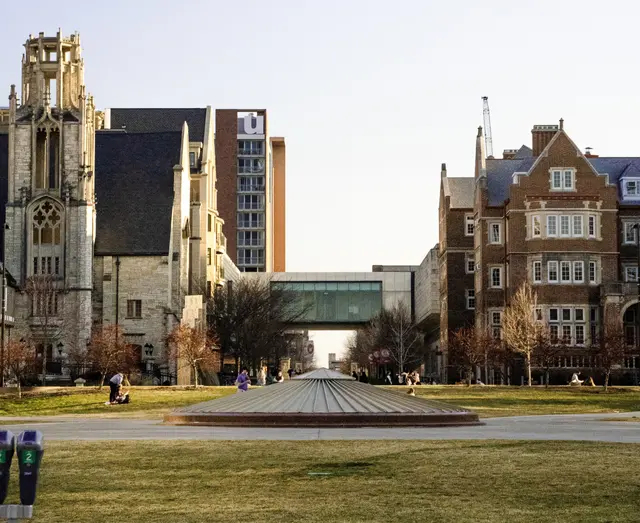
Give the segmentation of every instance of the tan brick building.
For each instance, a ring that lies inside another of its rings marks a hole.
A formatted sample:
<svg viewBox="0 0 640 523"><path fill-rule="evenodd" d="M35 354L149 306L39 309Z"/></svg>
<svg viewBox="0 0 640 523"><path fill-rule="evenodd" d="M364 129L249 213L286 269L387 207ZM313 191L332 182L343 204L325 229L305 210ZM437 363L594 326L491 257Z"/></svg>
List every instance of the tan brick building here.
<svg viewBox="0 0 640 523"><path fill-rule="evenodd" d="M637 231L634 227L640 220L640 157L608 158L582 153L564 130L562 119L559 125L535 125L532 131L532 146L505 150L502 158L485 157L482 130L478 129L474 178L448 178L443 167L440 208L441 313L441 340L445 347L449 332L471 322L500 336L503 310L517 289L525 279L533 285L538 297L538 307L533 313L548 324L552 336L571 347L557 359L558 376L579 370L588 373L593 364L588 347L601 336L606 315L613 314L623 317L629 345L636 348L637 333L636 318L638 291L635 283L638 269ZM624 361L623 370L631 380L640 364L640 354L632 354ZM514 374L512 382L519 383L520 377Z"/></svg>

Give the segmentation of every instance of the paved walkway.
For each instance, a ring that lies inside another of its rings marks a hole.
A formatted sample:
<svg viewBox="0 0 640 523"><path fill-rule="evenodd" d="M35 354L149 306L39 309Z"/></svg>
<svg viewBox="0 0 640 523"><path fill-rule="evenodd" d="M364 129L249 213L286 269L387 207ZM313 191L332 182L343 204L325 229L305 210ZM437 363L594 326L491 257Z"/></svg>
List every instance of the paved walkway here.
<svg viewBox="0 0 640 523"><path fill-rule="evenodd" d="M418 439L431 440L462 439L467 440L486 439L529 440L574 440L634 443L640 443L640 423L604 421L602 419L640 417L640 411L614 414L556 415L495 418L483 420L487 425L472 427L423 428L333 428L329 429L291 428L232 428L177 426L166 425L154 420L47 417L37 418L0 418L0 428L4 420L12 422L5 427L16 433L28 428L42 431L46 440L70 440L91 441L114 440L357 440L361 439L374 440L397 439L405 440ZM24 420L24 424L15 422Z"/></svg>

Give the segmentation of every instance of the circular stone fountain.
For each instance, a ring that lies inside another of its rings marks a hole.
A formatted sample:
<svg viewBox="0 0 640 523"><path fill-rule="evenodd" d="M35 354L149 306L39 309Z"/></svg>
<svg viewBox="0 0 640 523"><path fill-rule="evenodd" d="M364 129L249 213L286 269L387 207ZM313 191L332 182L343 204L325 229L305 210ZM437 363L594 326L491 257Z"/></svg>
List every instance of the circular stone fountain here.
<svg viewBox="0 0 640 523"><path fill-rule="evenodd" d="M359 382L350 376L326 369L319 369L296 377L283 383L252 389L248 391L178 409L166 415L164 419L168 424L261 427L397 427L481 425L476 413L435 401L407 395L404 391L388 390Z"/></svg>

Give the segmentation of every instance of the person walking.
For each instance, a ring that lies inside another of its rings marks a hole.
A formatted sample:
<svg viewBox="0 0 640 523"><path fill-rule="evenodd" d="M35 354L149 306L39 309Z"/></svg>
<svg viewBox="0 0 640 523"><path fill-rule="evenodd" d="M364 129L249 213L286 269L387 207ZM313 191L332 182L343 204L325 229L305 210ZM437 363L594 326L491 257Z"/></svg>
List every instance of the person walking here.
<svg viewBox="0 0 640 523"><path fill-rule="evenodd" d="M250 382L250 378L248 375L248 370L245 366L241 371L236 380L237 392L247 392Z"/></svg>
<svg viewBox="0 0 640 523"><path fill-rule="evenodd" d="M111 404L115 403L117 397L119 392L120 387L122 384L124 376L121 372L117 372L109 381L110 391L109 403Z"/></svg>

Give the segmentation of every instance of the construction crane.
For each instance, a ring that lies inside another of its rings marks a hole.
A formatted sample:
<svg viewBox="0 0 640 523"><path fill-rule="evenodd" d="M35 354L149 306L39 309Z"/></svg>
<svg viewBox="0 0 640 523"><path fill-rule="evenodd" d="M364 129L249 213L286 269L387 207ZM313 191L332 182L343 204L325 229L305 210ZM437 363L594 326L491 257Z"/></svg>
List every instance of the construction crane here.
<svg viewBox="0 0 640 523"><path fill-rule="evenodd" d="M492 133L491 128L490 113L488 101L488 96L482 96L483 104L484 131L485 143L485 152L487 157L493 157Z"/></svg>

